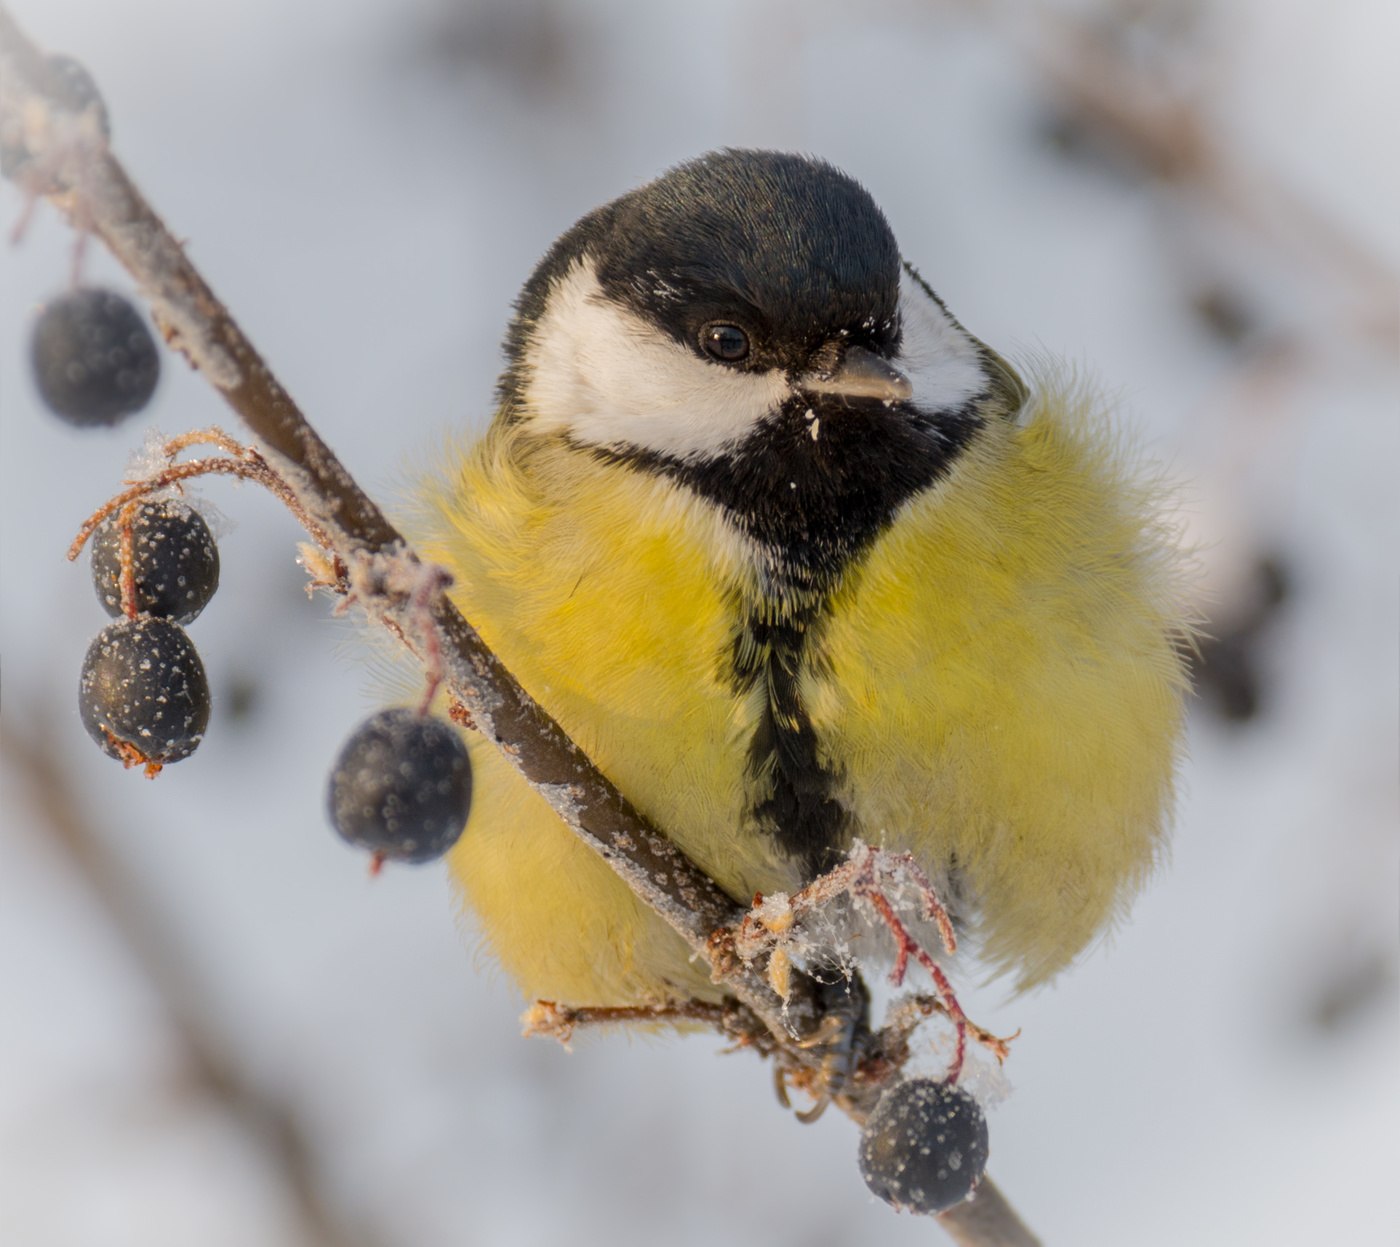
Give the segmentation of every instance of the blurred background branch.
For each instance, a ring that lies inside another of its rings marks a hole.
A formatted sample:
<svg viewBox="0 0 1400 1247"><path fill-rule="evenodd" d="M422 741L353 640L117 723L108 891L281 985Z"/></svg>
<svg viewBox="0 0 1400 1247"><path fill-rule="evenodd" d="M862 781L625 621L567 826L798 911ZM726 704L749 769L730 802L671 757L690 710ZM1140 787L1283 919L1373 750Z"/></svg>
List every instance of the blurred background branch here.
<svg viewBox="0 0 1400 1247"><path fill-rule="evenodd" d="M159 1025L170 1032L173 1046L164 1094L176 1101L209 1101L244 1135L248 1146L266 1154L269 1179L280 1186L294 1211L295 1234L306 1247L379 1247L379 1240L343 1219L320 1188L316 1151L291 1105L249 1076L214 1025L207 998L210 988L190 960L177 930L171 929L132 877L131 870L92 830L90 815L78 799L52 729L52 710L32 702L19 710L27 731L5 733L0 759L5 775L6 804L25 834L41 837L46 851L59 855L62 872L81 888L83 903L93 909L115 943L117 956L130 959L140 976L149 983L160 1009Z"/></svg>

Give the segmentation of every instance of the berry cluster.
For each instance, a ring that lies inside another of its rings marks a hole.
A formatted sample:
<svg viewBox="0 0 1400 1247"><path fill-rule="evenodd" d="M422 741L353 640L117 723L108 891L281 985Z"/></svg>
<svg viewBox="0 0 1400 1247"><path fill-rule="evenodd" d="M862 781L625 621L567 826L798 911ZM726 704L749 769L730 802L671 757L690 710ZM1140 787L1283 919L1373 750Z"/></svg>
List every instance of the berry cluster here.
<svg viewBox="0 0 1400 1247"><path fill-rule="evenodd" d="M219 563L215 542L204 519L184 501L160 499L132 503L105 521L94 534L91 559L93 582L100 604L118 620L104 628L90 645L81 668L79 705L84 727L105 752L129 765L144 765L152 775L163 765L189 756L201 741L210 713L210 692L202 662L182 625L197 617L218 585Z"/></svg>
<svg viewBox="0 0 1400 1247"><path fill-rule="evenodd" d="M186 758L201 741L210 713L209 687L201 660L181 625L197 617L218 585L219 563L215 542L204 519L190 505L174 499L149 499L130 503L105 520L93 536L91 568L99 603L117 620L102 630L88 648L80 673L79 708L84 727L105 752L129 765L142 765L153 775L165 764ZM44 403L65 421L78 426L112 425L147 406L161 370L155 340L137 308L124 295L82 286L53 299L38 316L30 343L35 384Z"/></svg>
<svg viewBox="0 0 1400 1247"><path fill-rule="evenodd" d="M91 570L100 604L117 621L103 629L89 647L80 675L79 707L86 730L108 754L151 773L194 752L207 726L211 702L203 664L182 626L197 618L218 586L220 557L204 517L186 502L153 492L172 478L153 483L151 495L110 507L110 513L91 533ZM366 720L346 744L331 776L329 802L331 821L342 838L382 861L422 862L441 857L462 835L470 805L472 769L456 729L424 714L392 709ZM111 424L146 404L160 370L155 344L136 308L118 294L80 288L49 303L36 324L31 351L36 384L46 404L64 419L79 425ZM208 437L229 454L243 475L263 481L270 475L262 459L213 430Z"/></svg>

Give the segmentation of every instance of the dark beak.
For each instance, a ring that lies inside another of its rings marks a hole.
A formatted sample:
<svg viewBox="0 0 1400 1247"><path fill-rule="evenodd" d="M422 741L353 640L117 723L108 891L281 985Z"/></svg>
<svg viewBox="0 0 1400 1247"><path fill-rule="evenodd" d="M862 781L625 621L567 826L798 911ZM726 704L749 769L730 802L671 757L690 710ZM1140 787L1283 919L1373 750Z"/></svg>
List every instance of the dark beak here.
<svg viewBox="0 0 1400 1247"><path fill-rule="evenodd" d="M913 396L913 387L908 377L888 362L866 348L853 345L846 348L839 365L833 372L821 374L811 373L799 378L798 385L804 391L819 394L828 394L855 399L863 398L889 401L908 400Z"/></svg>

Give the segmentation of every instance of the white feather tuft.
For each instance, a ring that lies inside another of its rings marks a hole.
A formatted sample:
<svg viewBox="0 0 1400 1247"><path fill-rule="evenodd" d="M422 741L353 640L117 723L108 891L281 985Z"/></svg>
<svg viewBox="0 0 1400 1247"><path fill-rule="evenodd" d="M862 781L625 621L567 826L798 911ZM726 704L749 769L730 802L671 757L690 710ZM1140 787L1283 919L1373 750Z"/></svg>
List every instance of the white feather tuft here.
<svg viewBox="0 0 1400 1247"><path fill-rule="evenodd" d="M555 284L528 344L529 378L524 393L525 414L539 432L561 432L581 442L602 447L633 447L683 458L711 457L739 443L763 417L778 407L792 393L781 371L740 373L699 357L609 297L601 289L593 262L585 257Z"/></svg>
<svg viewBox="0 0 1400 1247"><path fill-rule="evenodd" d="M901 277L899 301L903 332L900 356L893 361L911 380L913 387L912 402L923 411L955 410L986 389L988 382L987 373L976 343L935 300L905 272Z"/></svg>

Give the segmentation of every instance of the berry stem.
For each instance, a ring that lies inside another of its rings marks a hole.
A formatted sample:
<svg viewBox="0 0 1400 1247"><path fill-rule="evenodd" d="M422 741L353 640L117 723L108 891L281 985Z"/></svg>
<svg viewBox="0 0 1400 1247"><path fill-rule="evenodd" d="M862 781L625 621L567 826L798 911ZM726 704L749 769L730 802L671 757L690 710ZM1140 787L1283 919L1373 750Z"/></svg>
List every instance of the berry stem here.
<svg viewBox="0 0 1400 1247"><path fill-rule="evenodd" d="M119 578L121 609L126 618L134 620L138 614L134 560L134 521L139 508L138 500L132 500L122 508L119 524L120 549Z"/></svg>
<svg viewBox="0 0 1400 1247"><path fill-rule="evenodd" d="M332 540L327 530L311 516L291 487L255 448L241 445L215 427L182 435L166 443L161 449L168 465L137 481L107 501L84 522L67 551L67 560L74 561L97 527L117 510L151 494L180 485L184 481L206 475L229 475L258 484L267 489L284 504L318 545L333 553ZM215 456L175 463L174 456L193 445L213 445L226 452L223 457Z"/></svg>

